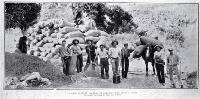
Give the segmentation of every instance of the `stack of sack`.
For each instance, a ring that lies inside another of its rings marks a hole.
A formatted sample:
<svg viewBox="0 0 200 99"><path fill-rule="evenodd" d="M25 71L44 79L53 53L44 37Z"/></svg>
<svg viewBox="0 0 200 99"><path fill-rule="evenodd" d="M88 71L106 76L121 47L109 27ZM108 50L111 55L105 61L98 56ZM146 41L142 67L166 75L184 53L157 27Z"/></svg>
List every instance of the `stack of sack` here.
<svg viewBox="0 0 200 99"><path fill-rule="evenodd" d="M66 22L61 19L49 19L51 20L42 21L38 23L32 27L28 29L27 34L27 36L31 42L30 45L30 49L28 52L29 55L32 55L37 56L45 61L47 61L48 58L52 57L52 53L54 53L56 49L60 47L62 43L63 40L66 40L67 44L71 44L74 39L78 39L79 41L80 46L84 49L85 49L86 43L85 41L88 40L93 40L96 44L100 39L101 43L103 41L101 39L105 38L109 36L109 34L103 31L99 30L90 30L84 33L81 32L79 28L76 27L74 23L72 23ZM57 56L56 54L55 58L59 58L58 54Z"/></svg>

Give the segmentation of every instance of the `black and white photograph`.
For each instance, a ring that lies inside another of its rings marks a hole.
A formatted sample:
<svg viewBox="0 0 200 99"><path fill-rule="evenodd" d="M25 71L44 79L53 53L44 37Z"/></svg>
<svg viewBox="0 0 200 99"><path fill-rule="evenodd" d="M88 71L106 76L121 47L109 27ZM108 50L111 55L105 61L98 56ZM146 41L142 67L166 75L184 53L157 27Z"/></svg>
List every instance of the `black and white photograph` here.
<svg viewBox="0 0 200 99"><path fill-rule="evenodd" d="M124 2L24 2L20 1L18 2L4 1L4 33L4 54L5 60L4 69L3 90L10 90L72 90L109 89L180 89L198 89L199 83L199 3L158 3Z"/></svg>

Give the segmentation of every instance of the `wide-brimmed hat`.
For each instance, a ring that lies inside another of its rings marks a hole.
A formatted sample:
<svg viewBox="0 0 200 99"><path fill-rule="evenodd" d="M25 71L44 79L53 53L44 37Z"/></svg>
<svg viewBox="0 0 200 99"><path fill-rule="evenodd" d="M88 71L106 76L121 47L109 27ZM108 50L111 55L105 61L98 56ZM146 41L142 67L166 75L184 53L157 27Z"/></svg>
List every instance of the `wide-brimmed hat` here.
<svg viewBox="0 0 200 99"><path fill-rule="evenodd" d="M168 48L168 51L173 51L173 48Z"/></svg>
<svg viewBox="0 0 200 99"><path fill-rule="evenodd" d="M128 44L129 43L124 43L124 46L127 46Z"/></svg>
<svg viewBox="0 0 200 99"><path fill-rule="evenodd" d="M156 45L154 48L160 47L162 50L163 46L159 45Z"/></svg>
<svg viewBox="0 0 200 99"><path fill-rule="evenodd" d="M87 44L90 40L93 44L93 40L89 39L87 39L86 42Z"/></svg>
<svg viewBox="0 0 200 99"><path fill-rule="evenodd" d="M111 43L111 45L113 45L115 41L116 42L118 46L118 41L117 40L113 40Z"/></svg>
<svg viewBox="0 0 200 99"><path fill-rule="evenodd" d="M72 42L74 44L76 40L79 44L79 40L78 39L74 39Z"/></svg>
<svg viewBox="0 0 200 99"><path fill-rule="evenodd" d="M105 45L103 44L101 44L100 47L102 46L105 47Z"/></svg>

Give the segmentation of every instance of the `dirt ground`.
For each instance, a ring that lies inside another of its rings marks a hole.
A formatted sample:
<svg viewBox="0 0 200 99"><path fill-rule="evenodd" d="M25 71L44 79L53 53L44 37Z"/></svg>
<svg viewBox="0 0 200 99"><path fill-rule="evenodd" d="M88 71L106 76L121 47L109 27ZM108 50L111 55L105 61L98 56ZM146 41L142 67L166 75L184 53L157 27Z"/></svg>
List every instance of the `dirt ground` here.
<svg viewBox="0 0 200 99"><path fill-rule="evenodd" d="M66 84L62 83L62 85L53 86L55 87L53 88L60 89L78 89L97 88L123 88L128 88L135 89L133 88L145 89L170 88L171 88L171 86L170 81L168 77L165 78L166 82L165 86L161 85L158 81L158 80L157 76L154 76L152 75L153 73L151 65L149 63L149 76L146 76L145 69L145 65L143 61L144 60L133 59L135 60L131 60L130 64L129 71L127 79L121 79L121 83L117 84L113 84L112 79L112 68L110 64L109 67L109 75L110 75L109 79L101 79L99 75L98 77L82 77L84 76L79 77L74 82ZM182 76L182 82L184 86L184 88L187 88L187 85L185 79L184 81L184 76ZM99 74L100 75L100 67L98 66L96 66L96 68L95 72ZM60 60L51 60L54 61L54 64L60 64L59 61ZM62 73L62 67L61 65L57 65L57 68L60 68L60 72ZM177 81L177 77L175 75L175 81ZM70 76L73 78L78 77L76 76ZM78 75L82 75L82 73L78 73L80 74L75 74ZM177 88L180 88L177 83ZM119 67L120 69L119 71L120 73L121 67Z"/></svg>

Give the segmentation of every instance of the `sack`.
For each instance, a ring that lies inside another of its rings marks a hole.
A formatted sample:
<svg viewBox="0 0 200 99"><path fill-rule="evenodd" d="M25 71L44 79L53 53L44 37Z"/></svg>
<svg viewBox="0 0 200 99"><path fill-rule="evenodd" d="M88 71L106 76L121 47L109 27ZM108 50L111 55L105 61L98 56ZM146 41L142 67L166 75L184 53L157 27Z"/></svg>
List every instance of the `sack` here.
<svg viewBox="0 0 200 99"><path fill-rule="evenodd" d="M99 37L87 36L89 37L85 37L85 41L90 40L91 40L95 43L97 43L98 42L100 38Z"/></svg>
<svg viewBox="0 0 200 99"><path fill-rule="evenodd" d="M83 34L87 37L90 36L97 37L101 35L99 31L97 30L90 30L86 32Z"/></svg>
<svg viewBox="0 0 200 99"><path fill-rule="evenodd" d="M140 40L143 45L149 44L153 46L154 46L158 45L163 46L162 42L153 38L149 37L145 37L143 36L139 38L141 39Z"/></svg>
<svg viewBox="0 0 200 99"><path fill-rule="evenodd" d="M120 83L120 75L114 75L113 78L113 83L116 84Z"/></svg>
<svg viewBox="0 0 200 99"><path fill-rule="evenodd" d="M68 38L79 37L83 37L85 35L79 31L73 31L75 32L70 32L64 35L64 38Z"/></svg>
<svg viewBox="0 0 200 99"><path fill-rule="evenodd" d="M133 57L131 58L139 58L140 57L142 52L145 50L146 46L147 45L139 45L141 46L135 47L137 48L133 51L131 56Z"/></svg>
<svg viewBox="0 0 200 99"><path fill-rule="evenodd" d="M102 44L107 48L109 48L109 43L106 41L109 39L105 38L100 38L100 40L96 43L97 47L100 47L101 43Z"/></svg>
<svg viewBox="0 0 200 99"><path fill-rule="evenodd" d="M71 75L75 74L76 65L77 61L77 55L73 55L72 54L70 63L69 68L69 73L68 71L69 75Z"/></svg>
<svg viewBox="0 0 200 99"><path fill-rule="evenodd" d="M63 34L66 34L70 32L77 31L78 31L78 28L72 27L63 27L61 30L62 35Z"/></svg>
<svg viewBox="0 0 200 99"><path fill-rule="evenodd" d="M109 35L109 34L103 31L99 30L98 31L101 36L105 36L108 37Z"/></svg>

